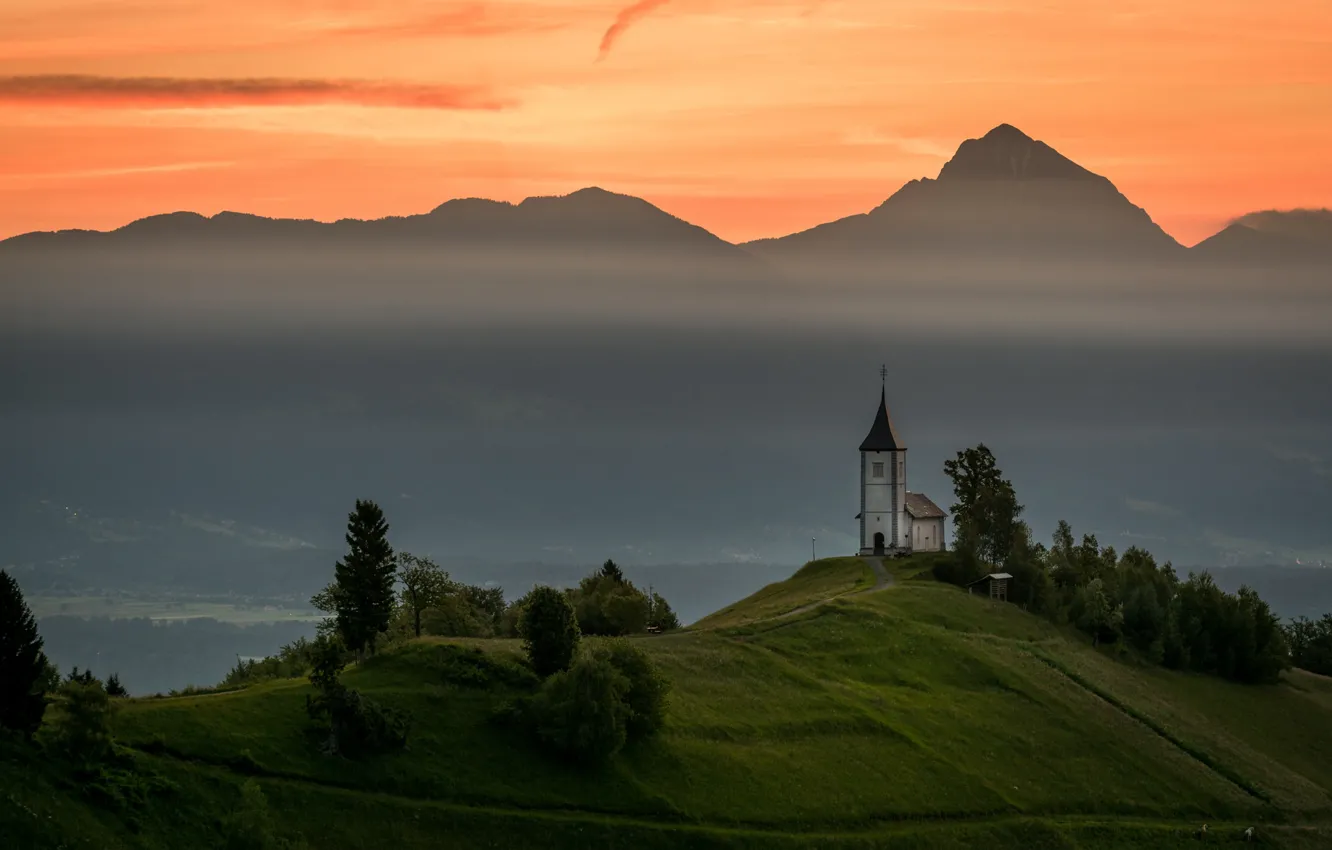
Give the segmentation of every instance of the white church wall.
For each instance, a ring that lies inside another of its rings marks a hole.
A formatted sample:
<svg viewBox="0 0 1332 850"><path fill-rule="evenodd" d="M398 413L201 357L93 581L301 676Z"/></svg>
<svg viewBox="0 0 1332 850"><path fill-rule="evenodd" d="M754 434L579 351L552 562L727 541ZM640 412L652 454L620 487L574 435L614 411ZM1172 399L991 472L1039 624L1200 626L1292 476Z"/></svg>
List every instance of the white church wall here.
<svg viewBox="0 0 1332 850"><path fill-rule="evenodd" d="M862 549L873 549L875 532L883 532L886 546L907 546L909 538L908 520L905 510L905 452L862 452L864 486L863 503L863 524ZM897 517L897 535L894 539L893 526L894 513ZM876 464L882 464L881 469L876 469Z"/></svg>
<svg viewBox="0 0 1332 850"><path fill-rule="evenodd" d="M912 550L920 552L931 552L943 550L944 534L944 520L939 518L927 518L925 519L912 519L911 526Z"/></svg>

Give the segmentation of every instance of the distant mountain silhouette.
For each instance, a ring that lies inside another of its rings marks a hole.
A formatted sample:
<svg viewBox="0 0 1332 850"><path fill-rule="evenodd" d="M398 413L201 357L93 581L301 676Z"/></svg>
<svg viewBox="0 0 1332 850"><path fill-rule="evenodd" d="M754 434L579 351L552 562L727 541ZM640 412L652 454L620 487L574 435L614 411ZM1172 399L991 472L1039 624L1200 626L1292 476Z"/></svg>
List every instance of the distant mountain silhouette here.
<svg viewBox="0 0 1332 850"><path fill-rule="evenodd" d="M556 197L530 197L517 204L475 198L450 200L426 214L370 220L345 219L329 223L310 220L276 219L228 211L207 217L189 211L146 217L109 232L78 230L27 234L0 242L0 249L97 247L145 249L213 246L370 247L437 247L455 249L553 248L586 253L645 252L756 265L757 261L744 250L641 199L593 187Z"/></svg>
<svg viewBox="0 0 1332 850"><path fill-rule="evenodd" d="M1181 255L1183 248L1157 225L1144 210L1130 203L1107 178L1096 175L1006 123L977 139L966 139L936 177L910 181L873 211L828 223L789 236L746 243L756 254L784 259L868 255L949 257L959 259L995 257L1090 259L1158 258Z"/></svg>
<svg viewBox="0 0 1332 850"><path fill-rule="evenodd" d="M1242 216L1218 233L1194 246L1189 253L1201 260L1231 266L1278 266L1294 264L1319 264L1332 263L1332 209L1299 209L1288 211L1261 211Z"/></svg>

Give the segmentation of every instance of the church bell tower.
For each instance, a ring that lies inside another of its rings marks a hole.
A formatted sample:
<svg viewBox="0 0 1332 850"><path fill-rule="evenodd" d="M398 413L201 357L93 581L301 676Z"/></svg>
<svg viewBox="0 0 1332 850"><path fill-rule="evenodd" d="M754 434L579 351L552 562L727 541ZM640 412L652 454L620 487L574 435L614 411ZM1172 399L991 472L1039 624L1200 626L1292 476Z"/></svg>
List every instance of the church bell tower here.
<svg viewBox="0 0 1332 850"><path fill-rule="evenodd" d="M911 549L910 524L907 514L905 461L906 447L894 430L886 404L886 366L881 369L881 399L870 431L860 445L860 555L884 554Z"/></svg>

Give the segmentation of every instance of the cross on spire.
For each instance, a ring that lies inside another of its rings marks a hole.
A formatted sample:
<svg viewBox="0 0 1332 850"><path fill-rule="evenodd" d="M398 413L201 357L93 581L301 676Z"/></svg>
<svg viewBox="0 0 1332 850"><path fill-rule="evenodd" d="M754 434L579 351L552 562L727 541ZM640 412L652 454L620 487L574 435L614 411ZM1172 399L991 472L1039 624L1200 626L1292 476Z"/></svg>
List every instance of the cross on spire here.
<svg viewBox="0 0 1332 850"><path fill-rule="evenodd" d="M881 384L886 385L886 377L887 373L886 364L882 364L879 371L881 378Z"/></svg>

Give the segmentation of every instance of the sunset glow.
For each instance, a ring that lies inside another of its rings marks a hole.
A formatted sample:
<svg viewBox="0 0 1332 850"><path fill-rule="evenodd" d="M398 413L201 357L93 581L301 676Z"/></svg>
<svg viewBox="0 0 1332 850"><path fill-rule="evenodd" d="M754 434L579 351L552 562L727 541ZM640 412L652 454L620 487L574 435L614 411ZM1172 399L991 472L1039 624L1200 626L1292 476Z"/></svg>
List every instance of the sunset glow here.
<svg viewBox="0 0 1332 850"><path fill-rule="evenodd" d="M930 0L521 0L510 2L326 0L7 0L0 8L0 238L32 230L115 227L145 215L185 209L211 214L225 209L324 220L421 213L452 197L479 196L512 201L594 185L643 197L732 241L779 235L875 206L909 179L934 175L961 141L1008 122L1111 180L1182 243L1193 244L1249 210L1332 205L1332 5L1325 0L1174 0L937 2Z"/></svg>

